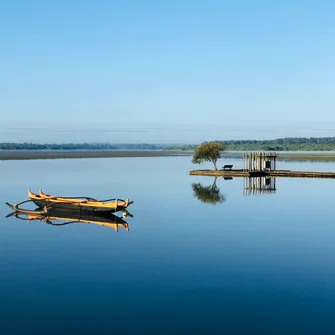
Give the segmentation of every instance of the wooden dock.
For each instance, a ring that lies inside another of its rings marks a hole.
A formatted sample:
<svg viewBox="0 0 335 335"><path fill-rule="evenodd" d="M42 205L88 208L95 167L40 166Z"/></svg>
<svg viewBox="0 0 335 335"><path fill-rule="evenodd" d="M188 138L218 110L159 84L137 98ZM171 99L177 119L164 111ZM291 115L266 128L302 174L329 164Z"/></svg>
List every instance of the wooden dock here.
<svg viewBox="0 0 335 335"><path fill-rule="evenodd" d="M251 171L240 169L232 169L230 170L191 170L190 175L204 176L223 177L260 177L264 176L275 177L281 177L302 178L324 178L335 179L335 172L314 172L300 171L282 170L260 171Z"/></svg>
<svg viewBox="0 0 335 335"><path fill-rule="evenodd" d="M314 172L302 171L280 170L277 169L277 153L261 152L246 152L243 154L244 158L244 164L243 169L232 169L233 165L224 165L221 170L191 170L190 175L221 177L227 178L238 177L250 178L257 177L280 177L303 178L324 178L335 179L335 172Z"/></svg>

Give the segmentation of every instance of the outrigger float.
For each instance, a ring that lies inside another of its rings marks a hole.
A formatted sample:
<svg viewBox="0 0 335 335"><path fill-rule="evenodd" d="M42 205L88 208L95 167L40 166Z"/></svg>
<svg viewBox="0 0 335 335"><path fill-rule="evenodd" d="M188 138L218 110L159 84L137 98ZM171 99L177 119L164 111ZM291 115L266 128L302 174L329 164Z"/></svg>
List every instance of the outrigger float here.
<svg viewBox="0 0 335 335"><path fill-rule="evenodd" d="M29 189L28 194L29 199L13 205L6 203L13 211L25 214L45 214L53 210L63 210L91 214L97 213L100 215L107 215L114 212L123 211L127 216L127 207L134 202L133 201L118 199L113 199L99 200L88 197L70 197L56 196L45 194L41 189L37 195ZM20 205L31 202L38 206L37 210L24 209Z"/></svg>

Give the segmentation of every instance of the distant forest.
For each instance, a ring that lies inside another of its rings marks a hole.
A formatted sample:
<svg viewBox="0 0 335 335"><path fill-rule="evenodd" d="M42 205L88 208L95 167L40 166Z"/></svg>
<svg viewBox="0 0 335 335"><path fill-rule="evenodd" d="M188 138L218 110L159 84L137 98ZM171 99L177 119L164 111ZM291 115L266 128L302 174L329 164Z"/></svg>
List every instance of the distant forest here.
<svg viewBox="0 0 335 335"><path fill-rule="evenodd" d="M45 144L23 143L0 143L0 150L121 150L157 150L166 148L167 146L151 144L119 144L97 143L82 143L78 144L74 143L54 144Z"/></svg>
<svg viewBox="0 0 335 335"><path fill-rule="evenodd" d="M240 140L218 141L216 142L223 143L228 151L251 151L255 150L278 151L335 151L335 137L326 137L320 138L312 137L310 138L280 138L272 140ZM197 146L196 144L192 145L177 146L165 144L166 145L150 144L119 144L97 143L85 143L77 144L73 143L57 144L45 144L23 143L0 143L0 150L163 150L194 150Z"/></svg>
<svg viewBox="0 0 335 335"><path fill-rule="evenodd" d="M216 141L225 145L226 150L231 151L254 151L258 150L271 151L335 151L335 137L329 137L317 138L313 137L309 138L302 137L300 138L280 138L272 140L238 140ZM173 147L167 148L173 150L173 149L186 150L194 150L198 145L188 145L181 147Z"/></svg>

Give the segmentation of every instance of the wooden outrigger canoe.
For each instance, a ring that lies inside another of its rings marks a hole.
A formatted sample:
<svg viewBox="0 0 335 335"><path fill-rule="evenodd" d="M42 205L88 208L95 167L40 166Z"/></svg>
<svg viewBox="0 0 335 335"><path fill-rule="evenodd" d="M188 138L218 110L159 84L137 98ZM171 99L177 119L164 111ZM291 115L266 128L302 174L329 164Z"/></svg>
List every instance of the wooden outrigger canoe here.
<svg viewBox="0 0 335 335"><path fill-rule="evenodd" d="M39 190L39 194L35 194L29 188L28 192L28 196L38 207L42 208L47 211L49 207L56 209L72 210L93 213L91 212L104 213L109 213L124 210L133 202L128 199L124 200L120 199L116 199L98 200L93 198L87 197L68 197L56 196L44 194L42 190Z"/></svg>
<svg viewBox="0 0 335 335"><path fill-rule="evenodd" d="M78 223L95 224L108 227L113 229L118 233L119 227L123 227L127 231L129 231L128 223L121 218L115 215L111 214L107 216L92 215L86 214L76 213L72 211L70 212L63 210L51 210L50 212L41 214L40 211L30 211L30 213L24 213L16 211L6 216L8 217L13 216L18 219L25 220L29 222L34 221L38 221L46 223L51 225L58 226L62 226L74 223ZM56 223L53 221L59 221ZM60 221L65 221L63 222L58 222Z"/></svg>

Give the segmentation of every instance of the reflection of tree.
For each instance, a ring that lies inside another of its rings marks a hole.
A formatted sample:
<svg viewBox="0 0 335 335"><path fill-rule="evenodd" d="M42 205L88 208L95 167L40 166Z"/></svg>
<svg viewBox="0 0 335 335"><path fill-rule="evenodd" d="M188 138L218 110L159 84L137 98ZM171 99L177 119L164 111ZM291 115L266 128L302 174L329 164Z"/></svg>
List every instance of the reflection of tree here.
<svg viewBox="0 0 335 335"><path fill-rule="evenodd" d="M194 197L201 201L201 202L210 204L215 205L219 203L221 203L225 201L225 197L220 193L220 189L217 187L216 183L216 179L215 177L213 184L209 186L204 186L200 183L194 183L192 184L192 188L194 192Z"/></svg>

